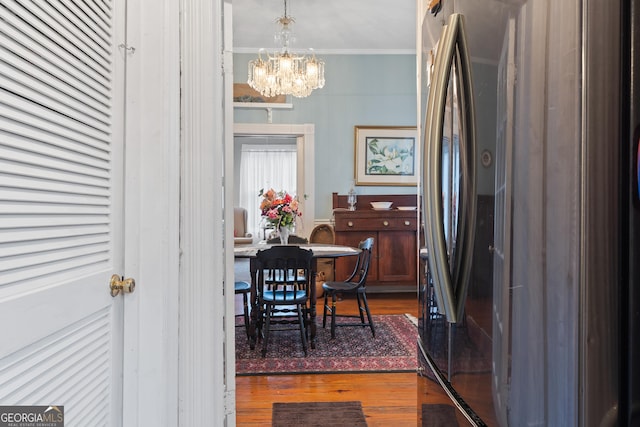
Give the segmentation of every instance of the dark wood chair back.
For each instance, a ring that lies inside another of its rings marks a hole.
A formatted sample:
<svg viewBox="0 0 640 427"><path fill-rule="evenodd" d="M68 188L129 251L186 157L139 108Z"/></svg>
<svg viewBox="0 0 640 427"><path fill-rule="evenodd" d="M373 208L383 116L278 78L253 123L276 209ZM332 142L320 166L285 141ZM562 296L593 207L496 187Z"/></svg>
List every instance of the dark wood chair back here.
<svg viewBox="0 0 640 427"><path fill-rule="evenodd" d="M353 273L346 281L349 282L357 282L360 287L366 286L366 281L370 265L374 240L371 236L359 243L358 247L361 251L358 257Z"/></svg>
<svg viewBox="0 0 640 427"><path fill-rule="evenodd" d="M288 240L289 244L305 244L309 243L307 239L303 237L293 234L291 234ZM278 244L281 242L279 237L277 236L267 240L267 244Z"/></svg>
<svg viewBox="0 0 640 427"><path fill-rule="evenodd" d="M313 274L312 251L303 249L297 246L287 245L279 245L257 252L258 278L258 295L260 299L265 299L274 304L285 304L309 298L310 294L309 288Z"/></svg>
<svg viewBox="0 0 640 427"><path fill-rule="evenodd" d="M281 245L258 251L256 256L258 276L257 280L258 306L260 311L258 325L261 330L264 323L264 333L262 355L266 356L271 328L271 324L298 324L303 350L306 356L307 348L306 329L310 316L308 303L313 295L315 283L315 272L313 266L313 252L293 245Z"/></svg>

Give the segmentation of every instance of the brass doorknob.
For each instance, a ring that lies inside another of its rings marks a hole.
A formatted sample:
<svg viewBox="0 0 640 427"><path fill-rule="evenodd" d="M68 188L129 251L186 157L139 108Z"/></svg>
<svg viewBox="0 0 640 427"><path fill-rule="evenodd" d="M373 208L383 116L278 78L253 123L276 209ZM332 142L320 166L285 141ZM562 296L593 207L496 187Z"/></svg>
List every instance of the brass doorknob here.
<svg viewBox="0 0 640 427"><path fill-rule="evenodd" d="M110 285L110 293L113 298L121 293L119 292L128 293L132 293L135 289L135 280L132 278L125 279L115 274L111 276Z"/></svg>

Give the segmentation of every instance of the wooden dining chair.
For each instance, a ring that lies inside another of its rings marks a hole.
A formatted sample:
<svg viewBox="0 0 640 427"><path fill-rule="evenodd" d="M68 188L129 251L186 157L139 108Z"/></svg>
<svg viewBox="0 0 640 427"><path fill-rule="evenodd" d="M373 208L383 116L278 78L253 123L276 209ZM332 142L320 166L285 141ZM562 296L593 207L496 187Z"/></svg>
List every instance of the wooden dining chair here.
<svg viewBox="0 0 640 427"><path fill-rule="evenodd" d="M375 337L375 329L366 296L366 281L369 269L374 239L370 237L359 243L360 252L353 272L345 281L328 281L323 284L324 298L323 321L323 328L326 327L327 312L331 312L331 337L335 339L335 328L339 326L351 326L370 327L373 337ZM359 311L358 315L341 315L341 317L360 317L360 323L336 323L336 302L338 294L354 294L356 297ZM330 306L328 300L331 295L331 304ZM367 321L363 318L366 313Z"/></svg>
<svg viewBox="0 0 640 427"><path fill-rule="evenodd" d="M238 327L244 326L247 337L249 337L249 327L250 323L249 314L249 306L248 302L251 288L250 283L243 281L235 281L234 286L234 293L237 295L242 295L243 303L243 313L235 316L243 318L243 325L235 325Z"/></svg>
<svg viewBox="0 0 640 427"><path fill-rule="evenodd" d="M335 243L335 231L333 226L329 224L318 224L312 231L309 237L309 243L316 243L334 245ZM333 258L317 258L317 270L318 274L322 274L324 276L324 280L334 280L335 262ZM322 296L322 290L320 287L320 292L317 292L317 296Z"/></svg>
<svg viewBox="0 0 640 427"><path fill-rule="evenodd" d="M310 317L308 304L311 297L311 289L315 281L315 274L312 261L313 255L312 251L303 249L297 246L275 246L268 249L258 251L256 257L258 275L257 280L257 287L258 307L260 311L258 324L260 328L264 327L263 336L262 357L266 356L271 333L276 330L291 329L291 326L272 330L272 325L292 325L297 323L299 328L303 351L307 355L306 327Z"/></svg>
<svg viewBox="0 0 640 427"><path fill-rule="evenodd" d="M294 234L291 234L288 239L289 244L306 244L309 242L308 239ZM267 240L266 244L280 244L280 238L276 236Z"/></svg>

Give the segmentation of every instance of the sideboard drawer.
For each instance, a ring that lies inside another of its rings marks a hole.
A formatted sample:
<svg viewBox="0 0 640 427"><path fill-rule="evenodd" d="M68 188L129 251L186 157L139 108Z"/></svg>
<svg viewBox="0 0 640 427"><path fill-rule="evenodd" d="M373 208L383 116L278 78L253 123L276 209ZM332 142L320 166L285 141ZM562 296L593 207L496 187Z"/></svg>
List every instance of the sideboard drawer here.
<svg viewBox="0 0 640 427"><path fill-rule="evenodd" d="M384 217L380 218L335 218L335 231L366 231L395 230L417 230L417 218L397 218Z"/></svg>

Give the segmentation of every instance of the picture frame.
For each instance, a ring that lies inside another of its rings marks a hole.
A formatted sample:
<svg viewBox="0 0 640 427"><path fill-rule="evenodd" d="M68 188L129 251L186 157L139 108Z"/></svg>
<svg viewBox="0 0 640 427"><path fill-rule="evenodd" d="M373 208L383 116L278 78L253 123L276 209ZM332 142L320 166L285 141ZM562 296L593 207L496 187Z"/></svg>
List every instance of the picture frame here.
<svg viewBox="0 0 640 427"><path fill-rule="evenodd" d="M234 83L233 88L233 101L243 103L270 104L287 103L286 95L279 95L272 97L265 97L245 83Z"/></svg>
<svg viewBox="0 0 640 427"><path fill-rule="evenodd" d="M418 139L416 127L400 126L354 126L355 140L355 163L354 172L356 185L395 186L418 186Z"/></svg>

